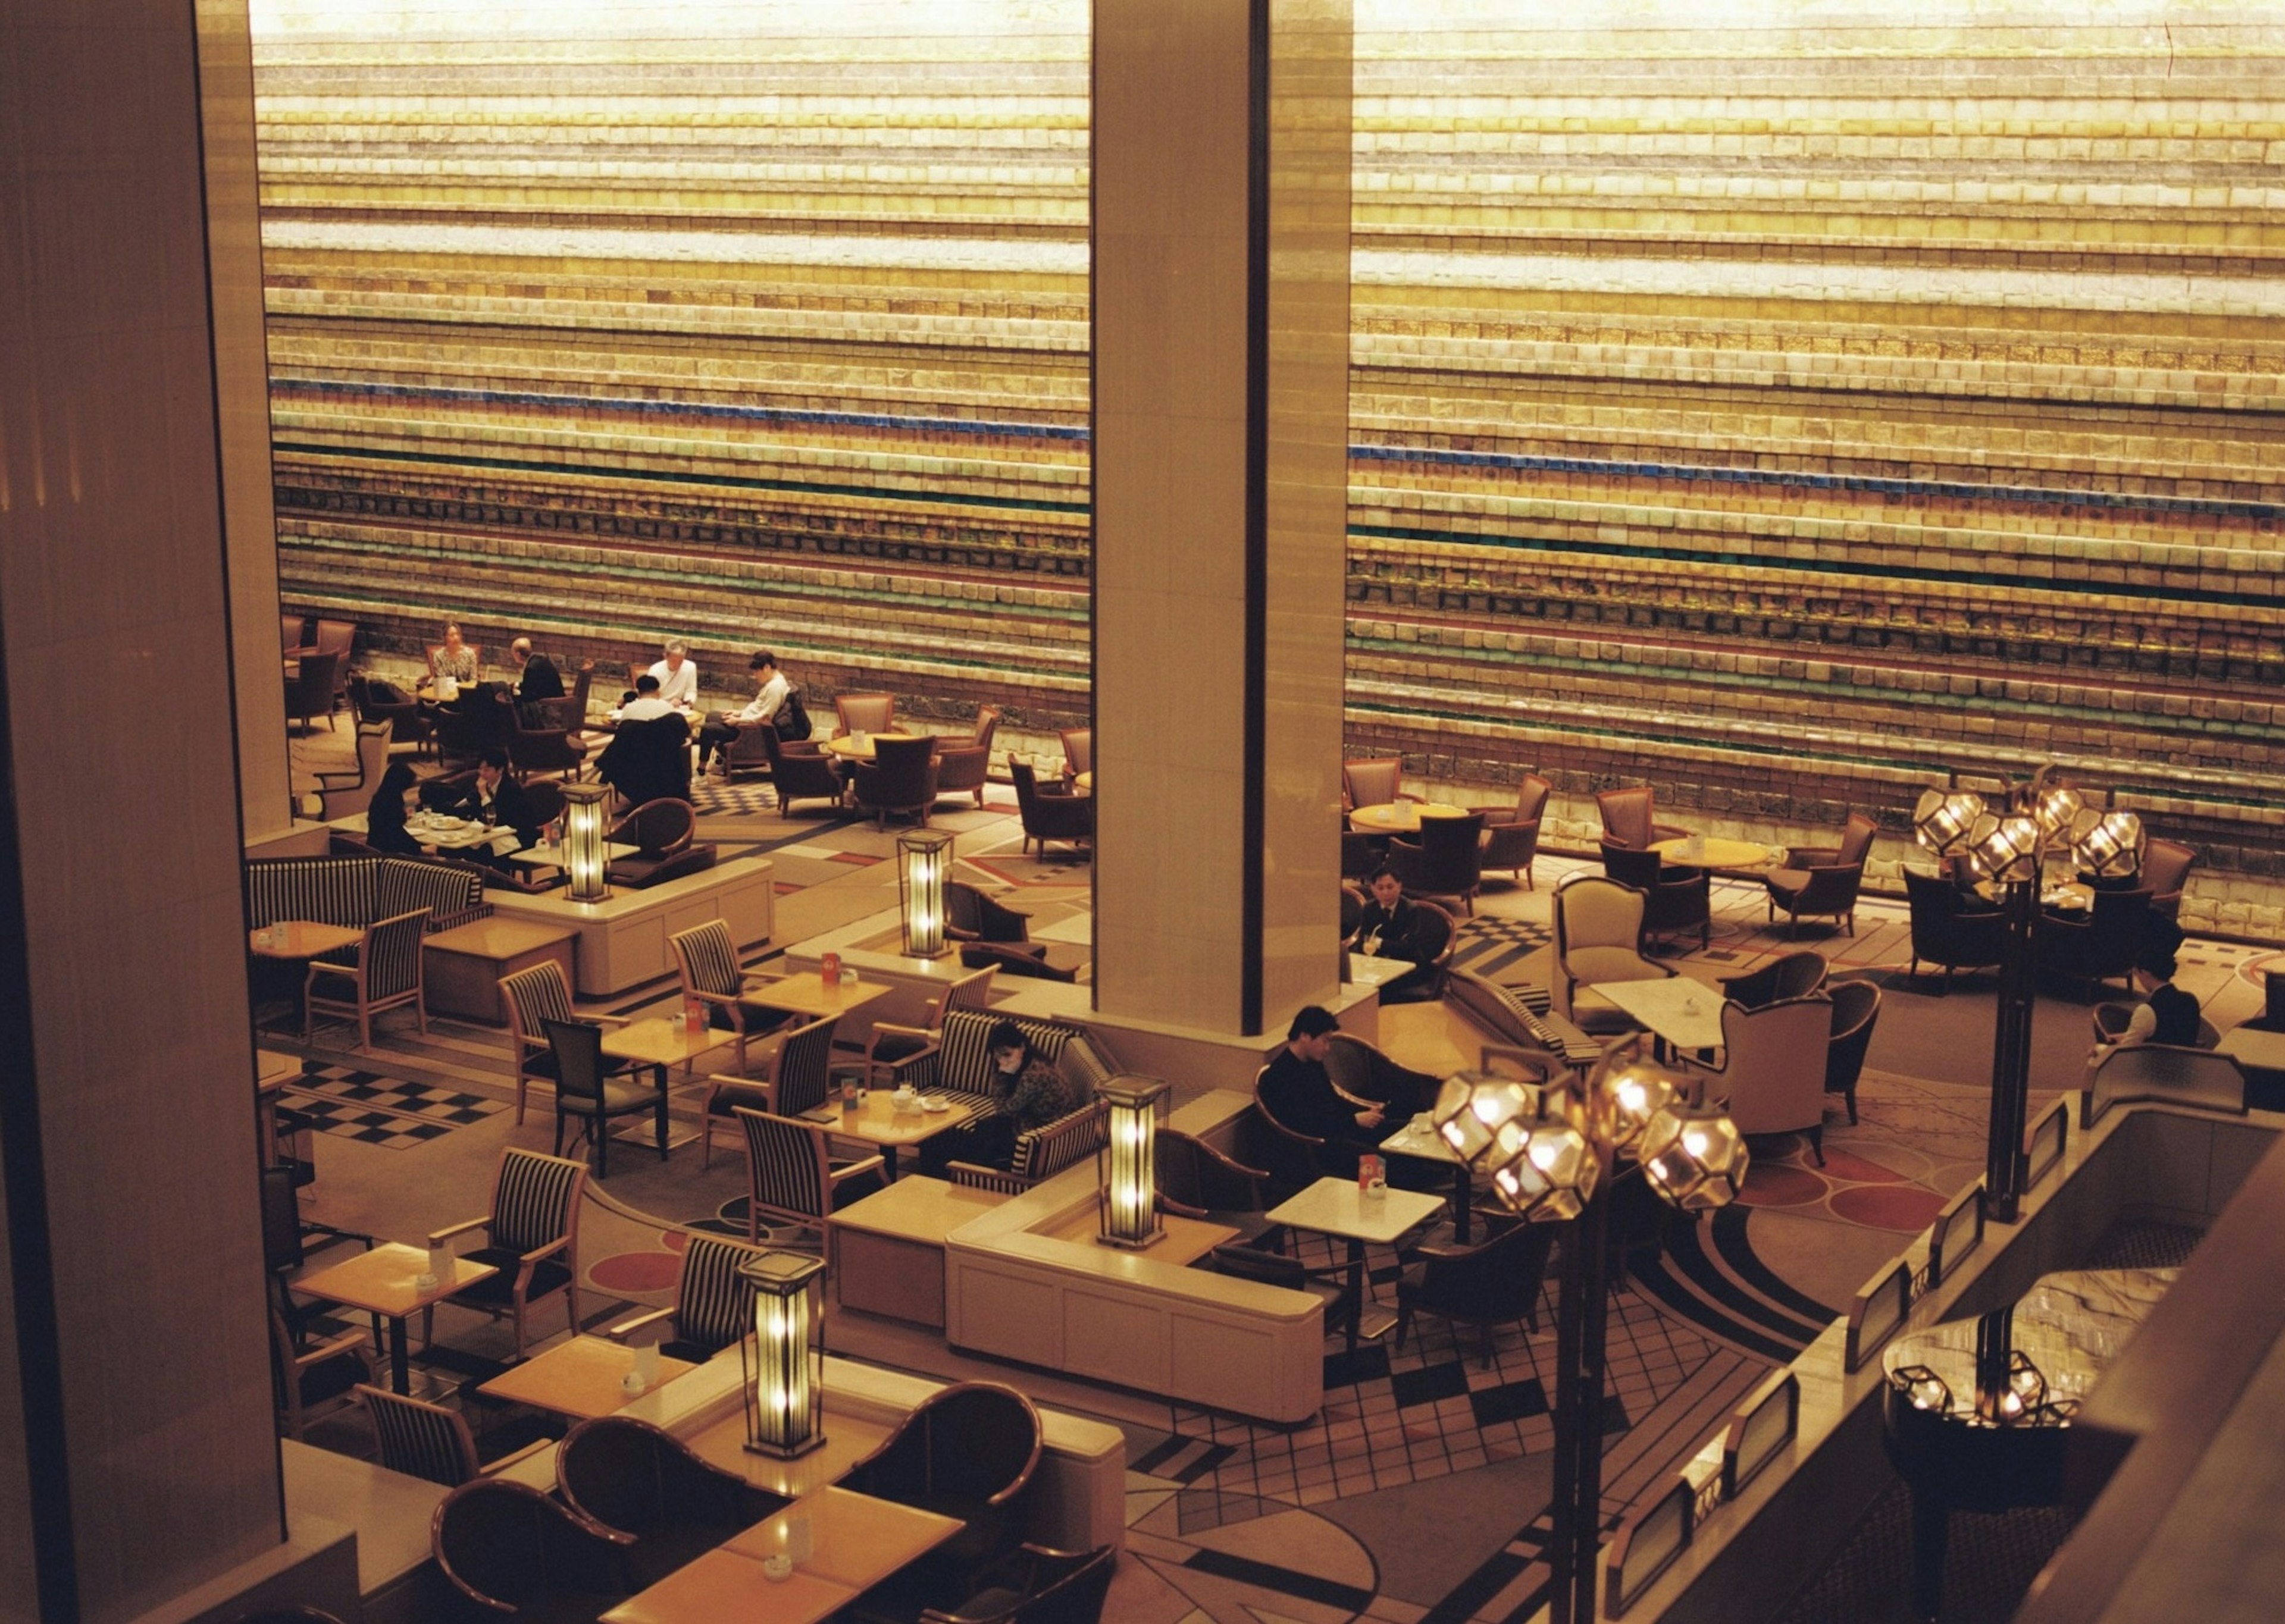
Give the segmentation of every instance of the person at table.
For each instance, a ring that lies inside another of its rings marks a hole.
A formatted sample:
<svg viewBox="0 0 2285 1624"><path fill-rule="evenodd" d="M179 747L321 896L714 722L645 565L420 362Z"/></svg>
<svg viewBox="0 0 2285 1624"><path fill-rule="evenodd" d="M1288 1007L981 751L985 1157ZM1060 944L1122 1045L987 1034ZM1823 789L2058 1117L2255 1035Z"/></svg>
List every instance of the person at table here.
<svg viewBox="0 0 2285 1624"><path fill-rule="evenodd" d="M531 638L519 635L511 645L512 660L520 671L516 690L518 702L526 703L564 697L565 691L559 671L548 655L535 652Z"/></svg>
<svg viewBox="0 0 2285 1624"><path fill-rule="evenodd" d="M1337 1018L1322 1006L1309 1005L1300 1009L1291 1021L1286 1045L1264 1068L1256 1084L1260 1105L1276 1123L1294 1132L1325 1142L1323 1159L1330 1168L1354 1173L1358 1156L1373 1151L1390 1130L1383 1126L1385 1112L1378 1106L1361 1106L1336 1090L1325 1065L1331 1035L1339 1029Z"/></svg>
<svg viewBox="0 0 2285 1624"><path fill-rule="evenodd" d="M367 804L365 843L376 852L420 856L424 850L406 829L406 815L418 807L418 779L412 766L404 761L391 762L383 772Z"/></svg>
<svg viewBox="0 0 2285 1624"><path fill-rule="evenodd" d="M663 699L657 678L647 673L637 679L635 689L623 696L621 706L613 715L614 722L621 723L652 720L672 717L680 717L681 713Z"/></svg>
<svg viewBox="0 0 2285 1624"><path fill-rule="evenodd" d="M2132 973L2135 986L2145 1000L2133 1008L2119 1041L2123 1044L2153 1043L2195 1047L2198 1041L2202 1008L2198 998L2171 985L2177 967L2177 950L2183 934L2177 923L2162 914L2148 915Z"/></svg>
<svg viewBox="0 0 2285 1624"><path fill-rule="evenodd" d="M1361 953L1410 963L1416 968L1381 985L1378 995L1382 1004L1426 1001L1432 997L1434 982L1433 962L1442 950L1443 941L1428 910L1404 897L1401 880L1385 865L1375 871L1368 883L1370 898L1362 910L1351 945Z"/></svg>
<svg viewBox="0 0 2285 1624"><path fill-rule="evenodd" d="M478 657L475 650L465 644L458 624L446 624L443 643L430 654L429 672L432 679L449 679L459 684L473 684L477 679Z"/></svg>
<svg viewBox="0 0 2285 1624"><path fill-rule="evenodd" d="M735 714L718 710L709 713L697 734L699 768L703 772L719 751L716 770L726 773L728 749L747 726L776 726L777 718L789 691L789 682L778 670L773 653L768 650L756 651L749 663L758 686L755 698Z"/></svg>
<svg viewBox="0 0 2285 1624"><path fill-rule="evenodd" d="M596 761L597 774L604 782L611 784L631 806L662 798L688 799L690 789L690 730L686 718L659 699L656 680L647 674L637 680L637 696L621 709L616 732Z"/></svg>
<svg viewBox="0 0 2285 1624"><path fill-rule="evenodd" d="M488 827L514 831L516 843L510 850L523 850L538 843L540 820L521 785L508 776L509 759L506 749L494 746L482 750L473 780L459 799L444 809L451 815L471 819ZM501 854L494 851L482 855L493 858Z"/></svg>
<svg viewBox="0 0 2285 1624"><path fill-rule="evenodd" d="M1020 1025L1003 1020L995 1024L986 1038L993 1069L991 1102L995 1114L923 1142L919 1153L923 1172L939 1178L948 1163L961 1161L1005 1171L1011 1169L1018 1135L1049 1126L1078 1109L1072 1089L1055 1065L1037 1054Z"/></svg>
<svg viewBox="0 0 2285 1624"><path fill-rule="evenodd" d="M650 667L648 674L658 680L660 699L676 710L687 712L694 709L697 699L698 670L687 658L686 645L678 639L664 644L664 657Z"/></svg>

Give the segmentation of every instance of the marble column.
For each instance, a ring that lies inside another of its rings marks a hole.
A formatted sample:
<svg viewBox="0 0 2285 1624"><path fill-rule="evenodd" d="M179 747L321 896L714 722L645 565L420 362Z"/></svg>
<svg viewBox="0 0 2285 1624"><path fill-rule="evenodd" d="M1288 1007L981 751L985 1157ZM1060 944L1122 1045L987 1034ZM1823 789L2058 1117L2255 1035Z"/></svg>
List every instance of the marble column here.
<svg viewBox="0 0 2285 1624"><path fill-rule="evenodd" d="M263 1296L250 1033L247 1012L222 421L253 422L258 406L217 403L225 350L239 357L237 389L259 388L259 336L242 330L259 290L215 285L253 266L250 175L205 195L196 13L185 0L12 0L0 9L0 1620L118 1620L134 1617L281 1544L282 1518ZM203 112L251 132L250 74L209 81ZM208 206L235 212L227 230L209 231ZM216 331L225 304L241 312L239 331ZM243 67L244 4L234 18Z"/></svg>
<svg viewBox="0 0 2285 1624"><path fill-rule="evenodd" d="M1095 0L1094 36L1093 433L1096 1008L1106 1016L1241 1036L1281 1028L1295 1007L1332 994L1337 980L1348 309L1351 27L1349 0Z"/></svg>

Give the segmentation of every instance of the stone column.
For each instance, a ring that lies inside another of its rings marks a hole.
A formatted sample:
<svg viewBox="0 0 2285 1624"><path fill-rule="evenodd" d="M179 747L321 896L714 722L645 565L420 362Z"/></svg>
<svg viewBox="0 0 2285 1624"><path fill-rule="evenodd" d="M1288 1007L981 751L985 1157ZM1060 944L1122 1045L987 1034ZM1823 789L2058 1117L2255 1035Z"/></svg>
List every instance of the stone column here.
<svg viewBox="0 0 2285 1624"><path fill-rule="evenodd" d="M1349 0L1095 0L1094 46L1093 392L1096 1004L1103 1015L1238 1035L1280 1028L1292 1009L1336 989L1348 319L1351 28Z"/></svg>

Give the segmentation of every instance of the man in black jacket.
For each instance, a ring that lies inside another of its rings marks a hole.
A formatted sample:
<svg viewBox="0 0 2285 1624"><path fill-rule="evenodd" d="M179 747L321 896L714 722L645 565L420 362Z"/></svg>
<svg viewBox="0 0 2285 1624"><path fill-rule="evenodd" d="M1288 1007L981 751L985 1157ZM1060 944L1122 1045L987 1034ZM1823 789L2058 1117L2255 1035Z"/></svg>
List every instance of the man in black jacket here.
<svg viewBox="0 0 2285 1624"><path fill-rule="evenodd" d="M1374 1150L1386 1132L1382 1126L1384 1113L1378 1107L1360 1107L1336 1091L1324 1064L1331 1035L1339 1029L1335 1016L1320 1006L1310 1005L1298 1010L1290 1025L1287 1044L1263 1070L1256 1087L1262 1106L1276 1122L1299 1134L1325 1141L1324 1162L1353 1171L1359 1154Z"/></svg>
<svg viewBox="0 0 2285 1624"><path fill-rule="evenodd" d="M494 828L514 831L517 838L516 851L538 843L539 820L522 786L507 775L508 757L505 749L490 746L481 752L474 778L459 799L444 809L452 815L472 819Z"/></svg>
<svg viewBox="0 0 2285 1624"><path fill-rule="evenodd" d="M1373 874L1369 882L1371 898L1363 908L1352 945L1362 953L1411 963L1417 968L1382 985L1378 995L1382 1005L1429 1000L1433 997L1436 977L1433 965L1444 947L1444 933L1428 909L1404 898L1401 880L1385 865Z"/></svg>
<svg viewBox="0 0 2285 1624"><path fill-rule="evenodd" d="M518 637L512 645L512 660L521 670L515 695L519 702L526 703L564 697L565 692L559 670L545 653L535 653L530 637Z"/></svg>
<svg viewBox="0 0 2285 1624"><path fill-rule="evenodd" d="M2195 995L2175 987L2171 981L2176 969L2177 948L2184 935L2177 924L2162 914L2147 915L2133 975L2136 986L2146 1000L2134 1009L2120 1041L2127 1043L2152 1042L2181 1047L2195 1047L2199 1033L2202 1004Z"/></svg>

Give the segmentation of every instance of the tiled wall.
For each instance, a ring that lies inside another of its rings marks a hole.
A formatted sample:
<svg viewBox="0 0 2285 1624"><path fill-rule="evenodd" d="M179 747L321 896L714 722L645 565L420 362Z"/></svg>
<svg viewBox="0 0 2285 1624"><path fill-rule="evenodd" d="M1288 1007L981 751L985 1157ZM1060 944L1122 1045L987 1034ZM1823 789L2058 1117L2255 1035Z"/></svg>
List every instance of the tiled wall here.
<svg viewBox="0 0 2285 1624"><path fill-rule="evenodd" d="M1492 786L1535 766L1569 792L1646 778L1677 805L1778 830L1834 820L1847 804L1900 812L1932 768L2059 757L2239 875L2285 874L2285 639L2280 632L2280 153L2285 153L2285 7L2254 4L1774 5L1665 0L1582 8L1503 0L1359 0L1348 644L1351 746L1402 751L1435 776ZM334 11L273 0L259 7L279 506L287 592L412 642L449 610L494 638L514 622L610 652L676 631L727 644L773 640L821 686L878 679L954 710L990 694L1044 718L1085 708L1087 27L1085 1L427 10L406 0Z"/></svg>

